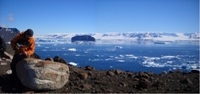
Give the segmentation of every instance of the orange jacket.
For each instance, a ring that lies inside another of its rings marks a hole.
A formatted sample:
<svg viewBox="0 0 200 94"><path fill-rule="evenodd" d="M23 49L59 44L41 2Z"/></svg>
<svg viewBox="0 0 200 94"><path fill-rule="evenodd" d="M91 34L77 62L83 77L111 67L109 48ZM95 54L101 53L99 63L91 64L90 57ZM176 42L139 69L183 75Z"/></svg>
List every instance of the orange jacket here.
<svg viewBox="0 0 200 94"><path fill-rule="evenodd" d="M14 37L11 41L11 45L14 50L15 50L15 54L19 54L25 52L27 52L28 57L29 56L33 54L35 49L35 39L33 37L29 37L31 38L27 40L24 38L24 32L23 32L19 34ZM17 45L19 48L20 49L15 49L16 47ZM20 47L18 46L21 45Z"/></svg>

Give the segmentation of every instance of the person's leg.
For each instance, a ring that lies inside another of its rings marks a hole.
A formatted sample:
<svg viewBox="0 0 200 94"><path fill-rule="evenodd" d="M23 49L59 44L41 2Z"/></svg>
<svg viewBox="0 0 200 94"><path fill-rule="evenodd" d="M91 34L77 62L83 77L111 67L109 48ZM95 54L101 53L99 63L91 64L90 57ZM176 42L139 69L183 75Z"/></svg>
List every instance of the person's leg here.
<svg viewBox="0 0 200 94"><path fill-rule="evenodd" d="M0 49L0 57L3 57L4 51L1 51Z"/></svg>
<svg viewBox="0 0 200 94"><path fill-rule="evenodd" d="M17 66L16 68L17 63L25 58L25 55L14 55L13 60L12 58L12 63L10 65L12 72L11 79L13 80L11 82L14 89L15 87L17 93L18 92L22 92L22 90L24 87L20 81L19 77L17 75L17 70L16 72Z"/></svg>
<svg viewBox="0 0 200 94"><path fill-rule="evenodd" d="M15 54L10 65L12 71L12 75L15 79L17 77L16 70L16 65L19 60L19 55Z"/></svg>
<svg viewBox="0 0 200 94"><path fill-rule="evenodd" d="M25 55L21 55L15 54L10 65L12 72L13 75L16 76L17 76L16 71L16 67L17 63L27 57Z"/></svg>

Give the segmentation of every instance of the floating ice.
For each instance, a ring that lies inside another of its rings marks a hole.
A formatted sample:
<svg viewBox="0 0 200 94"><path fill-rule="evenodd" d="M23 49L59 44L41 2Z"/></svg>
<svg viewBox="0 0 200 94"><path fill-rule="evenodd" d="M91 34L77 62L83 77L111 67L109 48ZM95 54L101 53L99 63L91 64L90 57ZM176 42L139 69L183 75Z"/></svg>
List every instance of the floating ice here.
<svg viewBox="0 0 200 94"><path fill-rule="evenodd" d="M78 51L74 48L70 48L67 50L72 51Z"/></svg>
<svg viewBox="0 0 200 94"><path fill-rule="evenodd" d="M44 51L48 51L45 49L41 50Z"/></svg>
<svg viewBox="0 0 200 94"><path fill-rule="evenodd" d="M36 45L39 47L42 45L38 44Z"/></svg>
<svg viewBox="0 0 200 94"><path fill-rule="evenodd" d="M114 59L109 58L107 59L104 60L106 61L110 61Z"/></svg>
<svg viewBox="0 0 200 94"><path fill-rule="evenodd" d="M116 60L119 62L125 62L125 60Z"/></svg>
<svg viewBox="0 0 200 94"><path fill-rule="evenodd" d="M164 64L172 64L174 62L172 61L168 61Z"/></svg>
<svg viewBox="0 0 200 94"><path fill-rule="evenodd" d="M134 54L126 54L128 55L124 55L128 57L128 58L132 58L137 59L139 57L132 55Z"/></svg>
<svg viewBox="0 0 200 94"><path fill-rule="evenodd" d="M67 48L62 48L64 50Z"/></svg>
<svg viewBox="0 0 200 94"><path fill-rule="evenodd" d="M96 55L96 57L101 57L98 55Z"/></svg>
<svg viewBox="0 0 200 94"><path fill-rule="evenodd" d="M162 56L161 59L168 59L177 58L177 56Z"/></svg>
<svg viewBox="0 0 200 94"><path fill-rule="evenodd" d="M144 56L145 59L149 61L157 60L161 60L160 59L159 57L148 57Z"/></svg>
<svg viewBox="0 0 200 94"><path fill-rule="evenodd" d="M80 54L76 54L75 56L80 56Z"/></svg>
<svg viewBox="0 0 200 94"><path fill-rule="evenodd" d="M144 60L146 61L142 62L143 65L147 67L164 67L164 65L163 64L155 63L154 61L148 60Z"/></svg>
<svg viewBox="0 0 200 94"><path fill-rule="evenodd" d="M77 63L73 62L69 62L70 65L77 66Z"/></svg>
<svg viewBox="0 0 200 94"><path fill-rule="evenodd" d="M124 57L124 55L119 55L119 57Z"/></svg>
<svg viewBox="0 0 200 94"><path fill-rule="evenodd" d="M197 69L197 65L193 64L195 65L191 65L191 69Z"/></svg>

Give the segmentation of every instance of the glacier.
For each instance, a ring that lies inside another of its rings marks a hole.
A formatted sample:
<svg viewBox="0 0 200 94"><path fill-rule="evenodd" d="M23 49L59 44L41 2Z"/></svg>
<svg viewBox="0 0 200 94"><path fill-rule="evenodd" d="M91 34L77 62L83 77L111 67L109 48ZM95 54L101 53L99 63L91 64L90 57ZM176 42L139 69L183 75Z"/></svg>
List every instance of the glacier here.
<svg viewBox="0 0 200 94"><path fill-rule="evenodd" d="M103 44L107 43L108 44L116 43L121 44L127 43L144 42L162 42L167 43L179 41L194 41L199 42L200 37L200 33L199 32L195 33L151 33L147 32L145 33L137 32L119 33L116 32L112 33L54 33L48 34L34 35L35 39L36 39L36 43L40 44L41 43L55 43L53 44L60 43L71 43L71 39L73 36L80 35L89 35L95 38L96 40L95 44L96 43Z"/></svg>

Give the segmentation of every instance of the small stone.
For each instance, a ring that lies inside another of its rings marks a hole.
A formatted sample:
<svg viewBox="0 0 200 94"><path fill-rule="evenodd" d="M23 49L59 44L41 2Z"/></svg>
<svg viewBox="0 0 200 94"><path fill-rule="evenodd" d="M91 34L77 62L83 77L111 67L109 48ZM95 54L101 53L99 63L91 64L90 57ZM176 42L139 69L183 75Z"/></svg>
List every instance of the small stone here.
<svg viewBox="0 0 200 94"><path fill-rule="evenodd" d="M2 66L7 65L7 63L1 62L0 61L1 64L0 65L4 65Z"/></svg>
<svg viewBox="0 0 200 94"><path fill-rule="evenodd" d="M192 86L193 82L188 78L187 79L180 81L183 83L187 84L191 84Z"/></svg>
<svg viewBox="0 0 200 94"><path fill-rule="evenodd" d="M111 71L109 71L108 70L107 75L114 76L115 74Z"/></svg>
<svg viewBox="0 0 200 94"><path fill-rule="evenodd" d="M79 75L79 79L80 78L84 80L88 78L88 74L83 72L84 73L80 73Z"/></svg>
<svg viewBox="0 0 200 94"><path fill-rule="evenodd" d="M90 70L88 73L89 76L93 76L93 74Z"/></svg>
<svg viewBox="0 0 200 94"><path fill-rule="evenodd" d="M86 65L85 70L88 70L91 71L96 69L91 66L87 66Z"/></svg>
<svg viewBox="0 0 200 94"><path fill-rule="evenodd" d="M92 85L88 84L83 84L83 86L82 87L87 90L90 90L92 87Z"/></svg>
<svg viewBox="0 0 200 94"><path fill-rule="evenodd" d="M53 58L49 57L44 60L48 61L54 61Z"/></svg>
<svg viewBox="0 0 200 94"><path fill-rule="evenodd" d="M119 84L120 87L124 87L127 86L125 83L121 82Z"/></svg>
<svg viewBox="0 0 200 94"><path fill-rule="evenodd" d="M117 69L113 71L116 73L114 74L118 74L122 73L122 71Z"/></svg>
<svg viewBox="0 0 200 94"><path fill-rule="evenodd" d="M140 80L138 86L139 88L143 88L144 89L148 88L153 84L147 79L143 78L141 79Z"/></svg>
<svg viewBox="0 0 200 94"><path fill-rule="evenodd" d="M12 70L8 70L7 72L6 70L6 74L12 74Z"/></svg>
<svg viewBox="0 0 200 94"><path fill-rule="evenodd" d="M163 71L162 74L167 74L167 72L165 71Z"/></svg>

